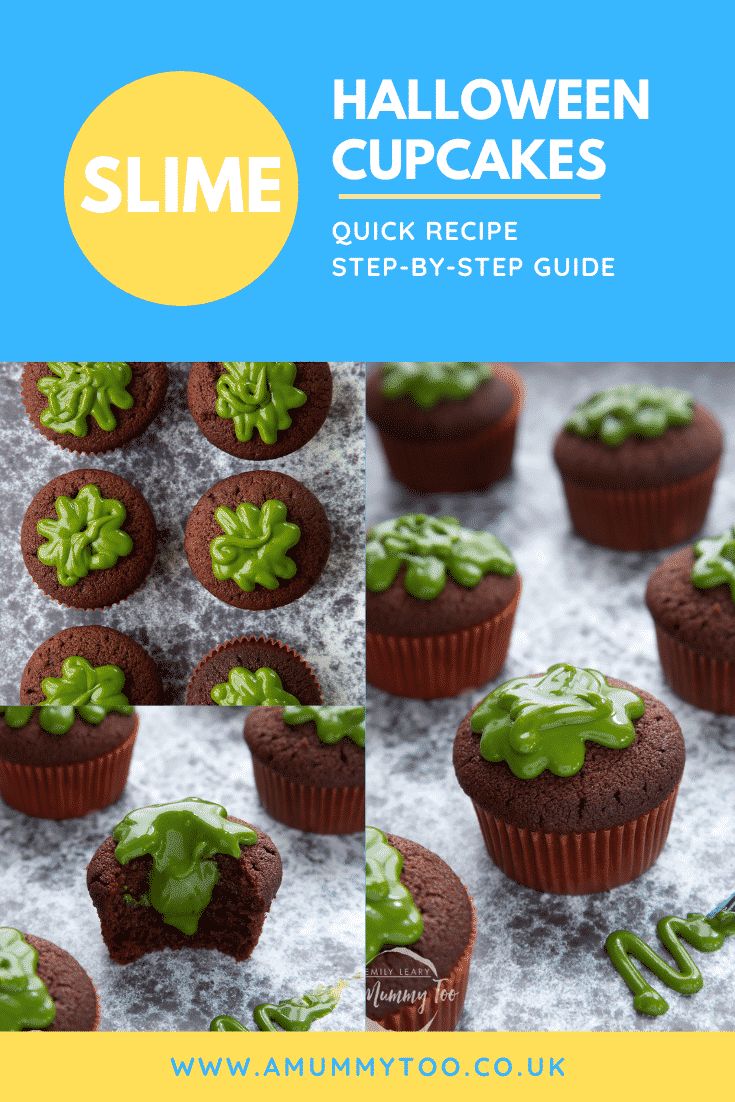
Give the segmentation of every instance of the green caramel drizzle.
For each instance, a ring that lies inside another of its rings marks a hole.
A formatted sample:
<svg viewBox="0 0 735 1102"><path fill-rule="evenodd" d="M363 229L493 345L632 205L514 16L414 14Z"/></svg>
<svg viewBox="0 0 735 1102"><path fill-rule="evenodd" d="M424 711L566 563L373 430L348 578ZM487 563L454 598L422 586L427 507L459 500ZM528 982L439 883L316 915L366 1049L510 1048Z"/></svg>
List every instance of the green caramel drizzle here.
<svg viewBox="0 0 735 1102"><path fill-rule="evenodd" d="M681 994L694 994L704 986L702 974L682 944L680 938L686 941L698 951L711 952L719 949L727 938L735 934L735 913L724 910L712 916L705 917L702 913L689 913L686 919L673 916L662 918L657 925L658 936L677 964L679 970L674 969L645 942L635 934L622 930L611 933L606 942L606 949L614 965L634 995L634 1006L637 1011L651 1015L661 1015L669 1009L669 1004L644 978L630 958L635 958L648 968L666 985Z"/></svg>
<svg viewBox="0 0 735 1102"><path fill-rule="evenodd" d="M127 362L48 362L47 366L57 378L43 377L37 382L38 390L46 396L49 404L40 414L40 424L60 434L70 433L80 437L88 434L87 416L92 416L102 430L110 431L118 425L110 405L127 410L133 406L133 396L125 389L132 379L132 370Z"/></svg>
<svg viewBox="0 0 735 1102"><path fill-rule="evenodd" d="M277 1004L267 1003L259 1004L253 1011L254 1019L259 1031L278 1032L275 1022L285 1031L302 1032L308 1031L314 1022L330 1013L336 1008L345 983L341 982L331 987L320 986L302 996L283 1000ZM247 1026L234 1017L225 1015L215 1018L210 1025L210 1031L217 1032L242 1031L250 1031Z"/></svg>
<svg viewBox="0 0 735 1102"><path fill-rule="evenodd" d="M261 508L246 502L239 504L234 512L224 505L215 509L215 519L226 534L215 538L209 546L214 577L219 581L232 580L245 592L252 592L258 584L272 591L279 587L278 578L289 579L296 575L297 565L284 553L299 541L302 532L297 525L286 521L287 509L283 502L273 499L265 502Z"/></svg>
<svg viewBox="0 0 735 1102"><path fill-rule="evenodd" d="M279 675L271 668L263 667L254 672L242 667L234 667L229 673L227 682L215 685L211 691L211 697L217 705L299 705L297 698L283 689Z"/></svg>
<svg viewBox="0 0 735 1102"><path fill-rule="evenodd" d="M113 837L116 842L115 857L121 865L146 854L154 858L149 880L149 903L162 915L164 923L174 926L187 935L195 934L199 920L211 900L213 889L220 876L218 868L211 859L215 854L224 854L239 859L241 845L253 845L257 840L257 833L249 827L228 821L224 806L195 797L190 797L177 802L154 805L130 812L114 829ZM131 898L125 902L143 903Z"/></svg>
<svg viewBox="0 0 735 1102"><path fill-rule="evenodd" d="M493 372L489 364L476 362L392 362L383 364L383 375L381 391L385 398L393 400L406 396L424 409L430 409L443 400L459 401L467 398L492 377Z"/></svg>
<svg viewBox="0 0 735 1102"><path fill-rule="evenodd" d="M11 928L0 928L0 1031L20 1031L24 1029L44 1029L53 1023L56 1015L56 1008L43 981L36 973L38 954L35 948L28 943L20 932Z"/></svg>
<svg viewBox="0 0 735 1102"><path fill-rule="evenodd" d="M423 934L423 920L408 889L399 881L403 865L403 858L399 851L388 844L385 834L376 828L366 827L366 964L375 958L386 944L406 946L415 943Z"/></svg>
<svg viewBox="0 0 735 1102"><path fill-rule="evenodd" d="M216 412L221 418L233 420L236 436L239 442L250 441L255 430L259 433L262 443L276 444L278 430L288 429L293 422L287 410L303 406L307 401L307 394L293 386L297 368L294 362L222 362L226 370L218 379L216 386L217 391Z"/></svg>
<svg viewBox="0 0 735 1102"><path fill-rule="evenodd" d="M409 594L421 600L432 600L442 592L446 584L447 570L456 583L473 589L488 572L496 573L506 577L515 574L515 563L507 548L490 533L466 529L453 517L433 518L423 514L408 514L376 525L369 532L366 550L367 588L373 592L383 592L393 584L402 565L407 566L403 585Z"/></svg>
<svg viewBox="0 0 735 1102"><path fill-rule="evenodd" d="M346 737L364 749L365 745L365 707L333 706L288 706L283 709L282 718L286 724L293 726L312 721L316 724L318 737L323 743L334 744Z"/></svg>
<svg viewBox="0 0 735 1102"><path fill-rule="evenodd" d="M629 384L613 388L595 394L575 408L564 428L585 438L597 437L609 447L617 447L629 437L658 438L671 426L684 426L693 421L693 397L686 392L672 387L659 388L648 385Z"/></svg>
<svg viewBox="0 0 735 1102"><path fill-rule="evenodd" d="M735 526L716 537L702 539L695 543L693 549L695 560L691 575L692 584L699 589L710 588L725 583L729 585L732 599L735 603Z"/></svg>
<svg viewBox="0 0 735 1102"><path fill-rule="evenodd" d="M71 729L76 717L75 705L49 706L38 707L40 727L49 734L56 736L63 735ZM7 726L15 729L24 727L29 722L35 706L0 706L0 715L3 715ZM80 717L93 724L99 724L111 708L104 702L102 706L89 708L82 704L79 710ZM123 711L126 715L132 714L134 708L128 705L129 711ZM85 708L86 715L82 714L81 708ZM115 711L122 711L119 707Z"/></svg>
<svg viewBox="0 0 735 1102"><path fill-rule="evenodd" d="M76 656L70 656L62 663L62 677L48 677L42 680L41 689L46 697L45 705L59 712L62 708L75 709L81 718L88 722L99 723L112 711L131 716L134 710L122 690L126 678L123 670L113 665L92 667L86 659Z"/></svg>
<svg viewBox="0 0 735 1102"><path fill-rule="evenodd" d="M126 510L123 504L114 499L103 499L97 486L90 484L81 488L74 499L62 495L54 501L58 520L47 518L37 522L37 532L48 540L38 548L37 557L45 565L56 568L58 582L63 586L73 586L91 570L100 570L113 567L120 556L127 556L134 549L131 537L120 529L126 518Z"/></svg>
<svg viewBox="0 0 735 1102"><path fill-rule="evenodd" d="M498 687L485 698L472 716L471 729L481 734L480 751L483 758L492 762L506 761L515 775L522 779L532 779L547 769L556 776L568 777L578 773L585 761L585 739L613 749L622 749L633 743L635 732L632 720L644 715L645 705L638 695L628 690L609 686L602 674L592 669L580 669L565 663L552 665L544 676L516 678Z"/></svg>

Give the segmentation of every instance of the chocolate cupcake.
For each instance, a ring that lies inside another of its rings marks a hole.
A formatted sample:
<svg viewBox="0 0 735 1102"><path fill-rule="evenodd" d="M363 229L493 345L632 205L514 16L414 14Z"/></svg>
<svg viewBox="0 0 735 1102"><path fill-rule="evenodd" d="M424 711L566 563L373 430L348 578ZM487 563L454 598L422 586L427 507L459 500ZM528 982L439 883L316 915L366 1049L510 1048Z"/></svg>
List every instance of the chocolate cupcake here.
<svg viewBox="0 0 735 1102"><path fill-rule="evenodd" d="M25 365L22 382L22 398L29 416L42 435L64 449L85 454L102 454L118 448L144 432L163 406L168 383L168 369L163 362L86 362L30 362Z"/></svg>
<svg viewBox="0 0 735 1102"><path fill-rule="evenodd" d="M193 364L189 376L187 393L189 408L196 423L207 439L219 449L239 458L258 462L281 457L299 449L317 433L326 419L332 399L332 378L328 363L323 362L198 362Z"/></svg>
<svg viewBox="0 0 735 1102"><path fill-rule="evenodd" d="M367 415L376 424L392 475L410 489L420 493L451 493L480 490L503 477L511 467L517 421L523 401L524 389L521 375L508 365L471 362L445 363L400 363L371 363L366 388Z"/></svg>
<svg viewBox="0 0 735 1102"><path fill-rule="evenodd" d="M503 872L526 887L561 894L583 894L608 890L635 879L654 864L666 840L685 760L684 739L673 713L648 693L595 671L558 663L542 675L517 678L499 687L468 713L459 728L454 745L454 764L458 781L473 802L489 854Z"/></svg>
<svg viewBox="0 0 735 1102"><path fill-rule="evenodd" d="M92 624L63 629L40 645L30 658L23 673L20 690L20 704L70 705L93 704L111 699L124 698L124 704L161 704L163 689L160 674L153 660L137 642L114 629Z"/></svg>
<svg viewBox="0 0 735 1102"><path fill-rule="evenodd" d="M364 830L365 776L365 707L346 707L285 706L281 707L254 707L245 721L244 736L252 755L255 781L263 807L275 819L297 829L322 834L346 834Z"/></svg>
<svg viewBox="0 0 735 1102"><path fill-rule="evenodd" d="M414 842L367 827L366 832L366 909L367 961L366 984L368 1028L396 1031L454 1031L464 1004L476 931L476 915L472 900L463 884L440 857Z"/></svg>
<svg viewBox="0 0 735 1102"><path fill-rule="evenodd" d="M173 950L188 948L216 949L240 961L248 958L257 944L266 917L281 882L282 868L278 850L268 835L227 814L223 806L194 797L139 809L128 814L96 851L87 869L87 887L100 919L102 935L111 957L122 965L167 947Z"/></svg>
<svg viewBox="0 0 735 1102"><path fill-rule="evenodd" d="M625 385L596 394L576 408L555 442L554 459L561 473L572 524L581 536L593 543L619 550L656 550L690 539L703 525L723 448L723 435L717 420L686 392L669 387Z"/></svg>
<svg viewBox="0 0 735 1102"><path fill-rule="evenodd" d="M665 677L675 693L684 700L698 707L721 714L735 715L735 529L729 529L720 536L700 540L693 546L676 552L661 563L650 577L646 591L646 603L655 622L659 654Z"/></svg>
<svg viewBox="0 0 735 1102"><path fill-rule="evenodd" d="M187 686L186 703L196 705L303 705L320 704L322 700L320 685L311 667L291 648L270 638L250 636L232 640L220 645L203 658L194 671Z"/></svg>
<svg viewBox="0 0 735 1102"><path fill-rule="evenodd" d="M237 608L259 610L281 607L303 596L318 580L329 556L331 533L325 511L316 497L297 480L279 472L251 471L232 476L217 483L206 492L194 508L186 526L185 549L190 566L198 581L217 598Z"/></svg>
<svg viewBox="0 0 735 1102"><path fill-rule="evenodd" d="M92 469L70 471L52 480L35 496L25 514L21 530L21 548L26 567L40 590L62 605L77 609L104 609L124 600L141 586L149 574L155 557L157 538L154 518L144 498L129 482L110 472Z"/></svg>
<svg viewBox="0 0 735 1102"><path fill-rule="evenodd" d="M96 989L86 972L70 954L49 941L4 926L0 931L0 1031L94 1031L98 1028L100 1012Z"/></svg>
<svg viewBox="0 0 735 1102"><path fill-rule="evenodd" d="M499 673L505 660L522 583L510 554L503 544L489 533L465 529L452 517L432 518L422 514L412 514L374 526L368 534L367 553L367 682L394 695L427 699L453 696L467 689L484 685Z"/></svg>
<svg viewBox="0 0 735 1102"><path fill-rule="evenodd" d="M121 695L97 690L88 703L39 707L27 706L0 706L0 795L6 804L28 815L57 820L80 817L108 806L119 798L126 784L138 726L138 716Z"/></svg>

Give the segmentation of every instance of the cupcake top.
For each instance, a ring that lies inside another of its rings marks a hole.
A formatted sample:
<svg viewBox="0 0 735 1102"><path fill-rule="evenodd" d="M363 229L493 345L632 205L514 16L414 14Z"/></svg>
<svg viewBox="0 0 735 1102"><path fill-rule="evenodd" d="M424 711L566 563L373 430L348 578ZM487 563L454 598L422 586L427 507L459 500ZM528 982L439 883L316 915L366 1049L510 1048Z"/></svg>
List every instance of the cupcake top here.
<svg viewBox="0 0 735 1102"><path fill-rule="evenodd" d="M735 585L735 564L729 556L735 554L735 530L729 529L720 536L700 540L692 547L684 548L667 557L653 572L647 584L645 598L649 610L659 628L680 642L711 659L735 661L735 603L733 596Z"/></svg>
<svg viewBox="0 0 735 1102"><path fill-rule="evenodd" d="M386 944L406 946L415 943L424 931L423 919L409 891L400 880L403 864L403 857L400 852L388 843L386 835L376 828L366 826L366 963L370 963L381 951Z"/></svg>
<svg viewBox="0 0 735 1102"><path fill-rule="evenodd" d="M19 764L50 766L88 761L121 745L137 730L138 719L131 705L119 706L107 696L99 695L95 703L34 706L0 706L0 760Z"/></svg>
<svg viewBox="0 0 735 1102"><path fill-rule="evenodd" d="M475 362L385 362L383 366L381 389L383 397L393 400L406 396L424 409L432 409L442 400L460 401L467 398L493 376L491 364Z"/></svg>
<svg viewBox="0 0 735 1102"><path fill-rule="evenodd" d="M597 393L576 407L565 426L566 430L585 438L595 437L610 447L617 447L631 436L647 439L660 437L671 426L691 425L694 415L694 399L688 392L671 387L660 388L648 385L628 384Z"/></svg>
<svg viewBox="0 0 735 1102"><path fill-rule="evenodd" d="M246 719L244 737L253 755L264 764L293 782L308 786L338 788L364 785L365 707L286 706L253 708Z"/></svg>
<svg viewBox="0 0 735 1102"><path fill-rule="evenodd" d="M285 691L279 676L273 669L266 667L260 668L253 672L241 666L236 666L229 670L227 681L216 685L211 690L211 697L216 705L298 705L298 701L294 695Z"/></svg>
<svg viewBox="0 0 735 1102"><path fill-rule="evenodd" d="M24 1029L46 1029L56 1018L56 1008L43 981L37 973L38 954L35 948L27 942L23 934L12 928L0 928L0 1031L20 1031Z"/></svg>
<svg viewBox="0 0 735 1102"><path fill-rule="evenodd" d="M320 704L322 699L319 683L310 666L291 648L270 638L250 636L229 641L217 647L201 661L194 671L187 686L186 703L215 705L240 704L256 705L269 703L281 705Z"/></svg>

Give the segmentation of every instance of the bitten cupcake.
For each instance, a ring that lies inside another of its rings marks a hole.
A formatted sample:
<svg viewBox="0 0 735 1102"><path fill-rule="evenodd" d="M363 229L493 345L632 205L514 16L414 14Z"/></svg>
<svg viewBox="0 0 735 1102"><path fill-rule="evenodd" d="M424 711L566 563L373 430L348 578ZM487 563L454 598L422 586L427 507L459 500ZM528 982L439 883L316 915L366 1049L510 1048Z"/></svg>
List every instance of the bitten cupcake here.
<svg viewBox="0 0 735 1102"><path fill-rule="evenodd" d="M594 671L558 662L544 674L518 678L498 687L464 717L454 743L454 764L458 782L472 800L490 857L507 876L528 887L560 894L583 894L608 890L637 878L655 862L665 844L685 760L684 739L674 715L649 693Z"/></svg>
<svg viewBox="0 0 735 1102"><path fill-rule="evenodd" d="M659 654L665 677L675 693L684 700L698 707L721 714L735 715L735 527L716 537L701 539L691 547L676 552L661 563L650 577L646 591L646 603L655 622Z"/></svg>
<svg viewBox="0 0 735 1102"><path fill-rule="evenodd" d="M229 815L220 804L193 797L174 802L149 806L130 812L96 851L87 869L87 887L100 919L102 936L112 958L123 965L160 949L214 948L240 961L248 958L257 944L267 914L281 882L282 868L278 850L268 835Z"/></svg>
<svg viewBox="0 0 735 1102"><path fill-rule="evenodd" d="M367 551L367 682L394 695L427 699L453 696L467 689L484 685L498 674L505 660L522 583L508 549L491 534L464 529L454 517L432 518L422 514L411 514L373 526L368 534Z"/></svg>
<svg viewBox="0 0 735 1102"><path fill-rule="evenodd" d="M209 489L193 509L186 526L185 549L190 566L198 581L218 599L239 609L260 610L281 607L303 596L319 579L329 556L331 533L326 514L318 499L296 479L276 471L249 471L224 479Z"/></svg>
<svg viewBox="0 0 735 1102"><path fill-rule="evenodd" d="M276 820L296 829L323 834L345 834L363 830L365 794L365 707L285 706L253 708L245 721L244 736L252 755L255 781L263 807Z"/></svg>
<svg viewBox="0 0 735 1102"><path fill-rule="evenodd" d="M304 659L291 648L270 638L250 636L232 640L220 645L203 658L194 671L187 686L186 703L203 705L275 705L318 704L322 702L321 688L314 672Z"/></svg>
<svg viewBox="0 0 735 1102"><path fill-rule="evenodd" d="M471 362L394 362L371 364L366 389L367 415L377 426L390 469L395 478L409 488L419 493L479 491L503 477L511 467L517 421L523 400L524 390L522 377L508 365Z"/></svg>
<svg viewBox="0 0 735 1102"><path fill-rule="evenodd" d="M461 881L440 857L416 843L366 827L366 1009L369 1028L396 1031L453 1031L458 1023L466 995L472 953L476 936L476 915L472 900Z"/></svg>
<svg viewBox="0 0 735 1102"><path fill-rule="evenodd" d="M703 525L723 448L722 430L712 414L685 392L671 387L625 385L598 393L577 407L554 443L554 458L560 471L572 523L577 532L590 542L614 549L644 551L667 547L691 538Z"/></svg>
<svg viewBox="0 0 735 1102"><path fill-rule="evenodd" d="M21 548L26 567L39 589L62 605L77 609L101 609L124 600L144 583L153 565L157 542L156 526L151 510L140 493L126 480L109 472L95 469L70 471L52 480L35 496L25 514L21 531Z"/></svg>
<svg viewBox="0 0 735 1102"><path fill-rule="evenodd" d="M119 798L126 784L138 726L138 717L122 693L115 692L115 686L108 680L91 693L87 702L49 706L0 706L0 797L10 806L28 815L57 820L79 817L108 806Z"/></svg>
<svg viewBox="0 0 735 1102"><path fill-rule="evenodd" d="M189 376L187 393L189 408L196 423L206 438L218 448L238 458L256 461L278 458L299 449L319 431L328 414L332 397L332 377L328 362L268 362L238 361L234 362L199 362L193 364Z"/></svg>
<svg viewBox="0 0 735 1102"><path fill-rule="evenodd" d="M27 412L39 432L53 443L67 450L85 454L102 454L118 448L144 432L163 406L168 383L168 371L165 362L85 362L30 362L25 364L22 382L22 396Z"/></svg>
<svg viewBox="0 0 735 1102"><path fill-rule="evenodd" d="M98 1028L100 1012L96 989L86 972L70 954L49 941L4 926L0 931L0 1031L94 1031Z"/></svg>

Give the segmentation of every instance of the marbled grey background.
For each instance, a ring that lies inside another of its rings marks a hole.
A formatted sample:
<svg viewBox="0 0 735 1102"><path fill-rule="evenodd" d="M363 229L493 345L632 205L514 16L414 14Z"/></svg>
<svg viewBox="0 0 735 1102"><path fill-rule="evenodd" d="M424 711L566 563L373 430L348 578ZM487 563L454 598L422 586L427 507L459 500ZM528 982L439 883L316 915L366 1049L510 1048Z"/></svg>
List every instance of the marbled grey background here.
<svg viewBox="0 0 735 1102"><path fill-rule="evenodd" d="M649 574L670 551L643 554L615 552L588 544L570 531L561 484L550 456L553 438L573 405L606 386L635 381L682 385L719 416L729 441L704 532L712 535L735 523L735 365L731 364L517 364L528 386L512 474L482 494L418 497L389 478L375 431L368 425L368 525L409 511L458 516L467 527L491 530L512 549L523 579L523 590L507 662L501 676L485 689L434 702L400 700L369 687L368 822L417 841L441 855L466 884L478 908L479 927L466 1004L459 1026L463 1030L735 1030L732 990L735 973L735 937L714 954L693 953L705 979L697 995L683 997L645 973L670 1004L669 1013L654 1019L634 1011L630 992L604 953L605 938L613 929L630 928L661 952L654 925L664 915L710 910L735 889L735 718L716 716L683 703L667 688L659 665L652 622L642 599ZM668 841L659 861L641 878L611 892L576 898L541 894L511 882L489 861L471 803L457 784L450 758L454 733L464 714L493 687L510 678L541 670L559 660L596 668L648 689L674 711L683 729L688 757Z"/></svg>
<svg viewBox="0 0 735 1102"><path fill-rule="evenodd" d="M0 803L0 926L10 926L49 939L71 953L89 973L98 989L102 1012L100 1030L175 1031L207 1030L212 1017L231 1013L253 1029L252 1010L259 1002L280 1000L357 975L364 959L364 848L362 835L322 836L296 831L271 819L260 805L253 779L250 754L241 733L248 708L140 707L141 719L128 785L116 805L81 819L58 822L28 817ZM98 917L87 892L85 868L96 849L128 811L153 803L167 802L194 795L220 803L231 813L265 830L274 839L283 861L283 880L251 959L240 963L214 950L164 950L123 966L111 961L100 935ZM364 981L356 978L342 994L337 1010L315 1024L315 1030L362 1030L364 1026Z"/></svg>
<svg viewBox="0 0 735 1102"><path fill-rule="evenodd" d="M248 634L272 636L301 653L316 672L326 704L355 704L364 698L364 620L362 551L364 544L364 364L352 362L333 363L334 397L328 418L319 433L300 450L266 464L247 463L216 449L202 434L189 413L185 395L189 363L171 363L168 395L161 413L143 435L108 455L81 457L50 443L30 423L20 398L21 363L0 363L0 448L4 457L0 493L3 521L0 531L0 562L3 574L0 619L5 657L0 674L0 701L16 703L22 670L36 647L63 627L101 622L131 636L148 650L163 672L167 703L183 703L186 684L197 663L220 643ZM318 583L297 602L266 612L247 612L225 605L202 587L189 569L183 546L185 526L193 506L212 484L234 473L259 467L283 471L302 481L322 502L331 524L333 539L329 561ZM143 493L153 512L159 532L158 553L148 582L125 602L106 610L86 612L63 608L41 592L30 579L20 552L20 528L27 505L46 483L63 472L86 467L107 469L128 479Z"/></svg>

